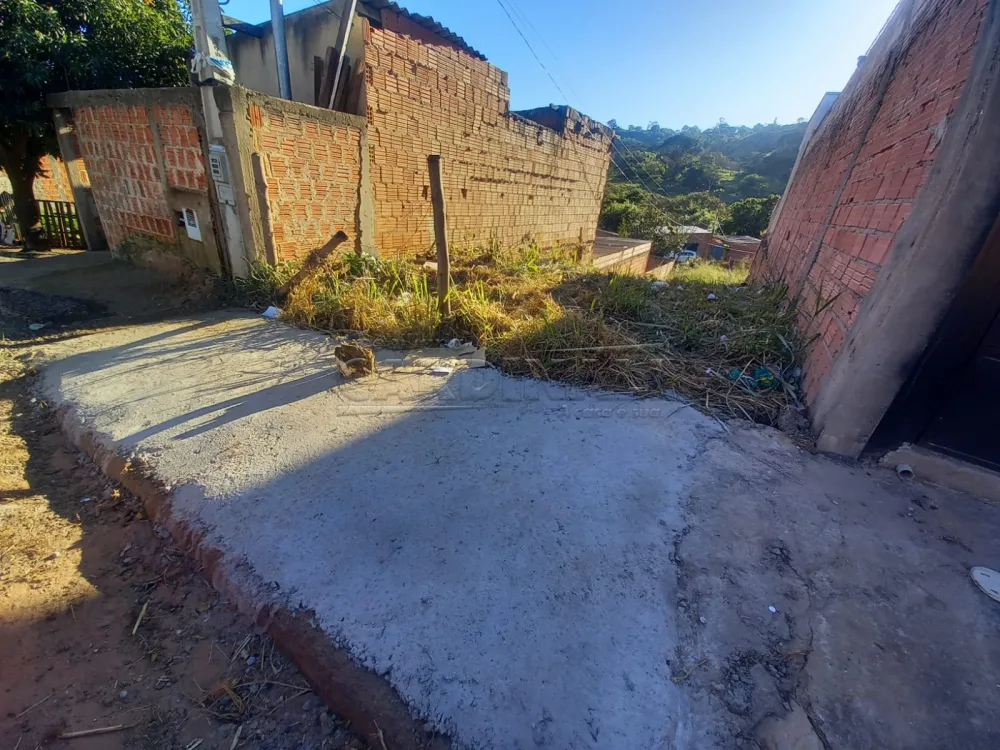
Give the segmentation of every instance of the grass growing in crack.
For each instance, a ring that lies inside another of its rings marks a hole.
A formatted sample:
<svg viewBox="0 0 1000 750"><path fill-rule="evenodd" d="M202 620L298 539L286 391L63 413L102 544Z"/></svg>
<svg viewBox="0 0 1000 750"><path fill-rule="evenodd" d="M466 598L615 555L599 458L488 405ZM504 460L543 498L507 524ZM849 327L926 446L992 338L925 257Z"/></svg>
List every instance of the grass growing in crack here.
<svg viewBox="0 0 1000 750"><path fill-rule="evenodd" d="M397 348L433 346L453 337L483 345L490 360L509 373L645 395L676 391L708 411L773 423L784 406L798 402L796 386L800 346L795 335L795 311L780 285L747 285L748 269L701 261L679 266L664 287L639 276L595 272L577 265L564 253L543 250L534 244L506 248L494 242L483 248L460 248L452 259L451 317L444 321L438 311L434 271L425 271L419 263L352 254L333 259L294 289L283 307L286 319L330 331L360 331L376 345ZM248 298L261 308L277 286L294 272L294 265L272 269L255 268L244 285Z"/></svg>

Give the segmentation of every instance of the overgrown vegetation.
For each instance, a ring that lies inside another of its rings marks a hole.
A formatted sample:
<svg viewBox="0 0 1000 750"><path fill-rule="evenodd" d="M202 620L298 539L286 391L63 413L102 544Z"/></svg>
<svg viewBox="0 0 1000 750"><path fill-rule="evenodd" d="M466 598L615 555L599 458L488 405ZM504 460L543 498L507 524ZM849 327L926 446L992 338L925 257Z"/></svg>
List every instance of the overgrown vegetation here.
<svg viewBox="0 0 1000 750"><path fill-rule="evenodd" d="M710 411L772 423L784 406L796 402L798 347L793 333L795 312L786 302L784 287L747 285L747 269L700 261L680 267L666 284L643 277L593 272L574 263L570 257L529 244L518 248L491 247L456 251L452 260L452 315L446 320L439 315L434 271L425 271L421 263L351 255L332 260L292 291L283 308L284 318L329 332L361 331L374 345L395 348L437 346L453 337L483 345L491 362L508 373L627 392L642 396L675 391ZM236 287L237 296L259 309L274 301L274 291L297 270L294 264L273 267L257 266Z"/></svg>

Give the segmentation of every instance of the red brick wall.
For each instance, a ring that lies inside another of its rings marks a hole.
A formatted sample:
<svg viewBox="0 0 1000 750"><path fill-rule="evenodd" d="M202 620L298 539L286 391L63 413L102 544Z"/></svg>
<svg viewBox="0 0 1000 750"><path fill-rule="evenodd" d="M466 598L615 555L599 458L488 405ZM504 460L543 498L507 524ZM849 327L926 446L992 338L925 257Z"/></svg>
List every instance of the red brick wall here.
<svg viewBox="0 0 1000 750"><path fill-rule="evenodd" d="M807 147L767 240L766 252L757 252L753 276L784 280L798 297L799 325L806 340L816 338L809 348L805 364L804 387L808 403L813 403L862 305L893 248L894 238L906 219L936 155L937 147L962 92L988 0L925 0L898 39L880 49L877 43L852 87L844 92ZM891 51L900 56L895 71L890 67Z"/></svg>
<svg viewBox="0 0 1000 750"><path fill-rule="evenodd" d="M195 123L193 111L189 107L181 105L153 105L152 110L156 127L160 138L166 175L166 181L169 187L185 188L207 193L207 172L198 128Z"/></svg>
<svg viewBox="0 0 1000 750"><path fill-rule="evenodd" d="M40 161L41 173L34 179L33 190L34 197L39 200L72 201L73 196L65 164L57 157L46 155ZM4 172L0 169L0 191L11 192L9 180Z"/></svg>
<svg viewBox="0 0 1000 750"><path fill-rule="evenodd" d="M338 231L345 231L350 239L345 247L354 248L358 233L357 225L358 193L361 176L361 131L356 128L331 124L285 109L279 100L258 96L248 105L254 150L261 153L264 166L268 206L275 247L279 258L288 260L302 257L311 250L324 244Z"/></svg>
<svg viewBox="0 0 1000 750"><path fill-rule="evenodd" d="M612 265L604 270L612 271L619 274L636 275L641 275L646 273L649 263L650 255L648 251L632 257L628 259Z"/></svg>
<svg viewBox="0 0 1000 750"><path fill-rule="evenodd" d="M527 234L544 243L593 241L609 158L610 139L601 132L584 127L580 133L567 131L564 135L508 113L509 92L505 72L457 48L405 19L384 9L382 30L365 23L365 98L375 211L375 246L387 256L427 250L433 243L432 211L426 158L430 153L442 156L449 233L452 243L483 242L494 236L506 243L517 243Z"/></svg>
<svg viewBox="0 0 1000 750"><path fill-rule="evenodd" d="M199 134L191 106L182 104L144 106L125 103L74 107L73 114L80 151L86 165L95 200L109 244L114 247L131 234L147 235L168 243L176 242L175 216L167 201L166 192L169 187L192 189L207 194L207 177ZM157 135L162 153L163 167L157 154Z"/></svg>
<svg viewBox="0 0 1000 750"><path fill-rule="evenodd" d="M66 201L73 201L73 195L65 165L58 157L47 155L41 159L42 173L34 180L33 192L36 199L41 200Z"/></svg>

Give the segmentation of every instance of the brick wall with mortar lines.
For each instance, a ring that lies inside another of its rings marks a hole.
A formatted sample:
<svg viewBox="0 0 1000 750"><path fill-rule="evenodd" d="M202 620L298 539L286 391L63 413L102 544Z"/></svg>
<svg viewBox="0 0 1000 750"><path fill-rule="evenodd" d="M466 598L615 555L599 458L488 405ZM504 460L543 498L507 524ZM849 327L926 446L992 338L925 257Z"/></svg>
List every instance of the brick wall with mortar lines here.
<svg viewBox="0 0 1000 750"><path fill-rule="evenodd" d="M782 211L767 240L767 253L757 253L753 275L786 281L792 294L799 294L799 327L806 340L812 340L804 365L806 402L813 403L865 299L893 248L894 239L907 217L932 165L947 122L961 95L988 0L927 0L918 9L898 44L902 54L894 72L889 71L887 58L869 61L855 89L844 94L810 143L792 183L788 186ZM880 75L892 73L887 87Z"/></svg>
<svg viewBox="0 0 1000 750"><path fill-rule="evenodd" d="M131 234L146 235L166 243L176 243L175 217L166 199L167 187L184 188L207 194L207 178L199 132L191 108L181 104L162 105L102 104L72 108L76 135L101 219L109 244L114 247ZM157 135L162 156L162 169L157 150Z"/></svg>
<svg viewBox="0 0 1000 750"><path fill-rule="evenodd" d="M74 200L65 164L58 157L47 155L40 160L40 172L36 177L33 184L33 194L36 200L70 201ZM0 192L12 193L12 187L6 174L0 169Z"/></svg>
<svg viewBox="0 0 1000 750"><path fill-rule="evenodd" d="M449 238L452 243L483 242L495 236L505 243L517 243L529 234L543 244L593 242L608 164L610 140L599 132L559 133L508 113L509 92L506 74L487 62L469 55L391 12L383 11L384 29L365 24L365 98L375 215L376 247L387 256L423 251L433 244L433 226L426 156L435 153L442 155Z"/></svg>
<svg viewBox="0 0 1000 750"><path fill-rule="evenodd" d="M268 105L264 97L249 103L248 112L253 138L253 148L262 154L271 226L276 250L281 260L301 258L314 248L322 246L338 231L344 231L349 239L344 247L354 249L357 237L358 188L361 177L361 130L313 120L306 116Z"/></svg>
<svg viewBox="0 0 1000 750"><path fill-rule="evenodd" d="M39 200L64 201L73 201L73 196L68 174L65 165L61 159L55 156L47 155L41 159L42 173L34 180L33 191L34 197Z"/></svg>

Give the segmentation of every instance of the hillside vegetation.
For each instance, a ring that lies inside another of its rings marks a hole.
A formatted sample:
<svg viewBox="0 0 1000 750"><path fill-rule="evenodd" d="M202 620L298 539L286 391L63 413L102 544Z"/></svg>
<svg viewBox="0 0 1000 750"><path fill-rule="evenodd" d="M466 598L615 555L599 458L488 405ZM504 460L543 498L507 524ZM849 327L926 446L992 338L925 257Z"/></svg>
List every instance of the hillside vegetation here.
<svg viewBox="0 0 1000 750"><path fill-rule="evenodd" d="M616 130L617 138L601 220L601 227L629 236L655 240L661 249L673 249L683 238L671 237L659 229L673 224L697 225L731 234L742 234L760 237L766 228L771 213L786 185L805 131L806 123L732 126L723 121L709 129L687 126L678 131L660 127L656 122L644 128L637 126L621 127L613 120L608 124Z"/></svg>

